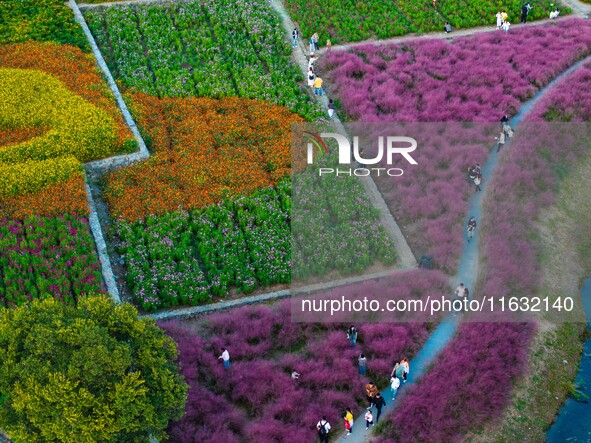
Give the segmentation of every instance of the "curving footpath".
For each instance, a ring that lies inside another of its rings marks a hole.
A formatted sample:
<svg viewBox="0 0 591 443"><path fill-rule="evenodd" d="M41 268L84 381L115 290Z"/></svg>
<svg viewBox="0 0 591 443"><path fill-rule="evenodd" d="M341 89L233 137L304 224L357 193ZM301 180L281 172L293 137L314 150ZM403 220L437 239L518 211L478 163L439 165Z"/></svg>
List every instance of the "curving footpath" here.
<svg viewBox="0 0 591 443"><path fill-rule="evenodd" d="M427 371L429 366L452 338L455 334L461 316L448 315L437 327L417 354L410 362L410 370L407 383L402 385L397 398L403 396L407 387L417 382L423 374ZM476 235L470 243L466 242L459 264L454 286L462 282L472 291L475 285L478 271L478 235ZM510 121L511 126L515 129L535 104L567 76L583 65L591 60L591 55L565 70L540 90L528 101L523 104L518 112ZM494 172L499 155L494 148L482 170L483 180L481 187L483 192L475 193L471 199L465 225L470 216L474 216L479 223L483 216L482 209L482 202L488 183ZM371 433L365 431L364 414L356 418L352 434L348 436L344 434L338 440L339 442L360 443L370 441ZM383 412L384 416L392 407L392 399L389 387L381 393L388 406ZM334 425L335 429L342 429L340 423ZM510 143L504 149L509 149ZM399 402L395 400L394 407Z"/></svg>

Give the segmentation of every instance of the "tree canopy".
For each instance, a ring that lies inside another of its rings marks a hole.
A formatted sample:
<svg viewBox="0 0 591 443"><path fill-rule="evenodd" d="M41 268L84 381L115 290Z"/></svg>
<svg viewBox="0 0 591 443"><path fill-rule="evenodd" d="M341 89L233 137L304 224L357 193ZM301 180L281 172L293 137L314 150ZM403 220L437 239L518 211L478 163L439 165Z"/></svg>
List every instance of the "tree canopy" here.
<svg viewBox="0 0 591 443"><path fill-rule="evenodd" d="M36 300L26 306L0 312L0 428L7 432L15 442L146 442L150 436L163 439L170 419L178 419L184 414L187 387L176 366L177 350L175 342L156 326L153 319L138 318L137 310L129 304L116 305L109 299L100 295L80 299L77 307L66 305L54 299Z"/></svg>

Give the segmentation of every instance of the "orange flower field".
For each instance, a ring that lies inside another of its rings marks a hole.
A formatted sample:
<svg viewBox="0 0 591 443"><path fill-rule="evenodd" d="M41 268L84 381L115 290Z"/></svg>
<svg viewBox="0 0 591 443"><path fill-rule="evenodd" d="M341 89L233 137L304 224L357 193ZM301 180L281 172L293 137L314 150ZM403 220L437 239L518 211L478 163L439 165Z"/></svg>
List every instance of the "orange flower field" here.
<svg viewBox="0 0 591 443"><path fill-rule="evenodd" d="M36 215L46 217L55 217L65 214L71 214L79 216L87 217L89 212L88 207L84 179L83 174L76 174L62 182L44 187L36 193L0 199L0 219L7 218L23 220Z"/></svg>
<svg viewBox="0 0 591 443"><path fill-rule="evenodd" d="M218 201L227 195L249 194L258 189L272 185L279 179L290 175L291 151L291 124L304 120L283 107L260 101L235 98L214 99L198 98L160 98L138 93L127 97L137 121L151 150L155 154L146 162L113 172L107 178L104 196L111 209L111 215L132 221L153 214L160 214L180 209L200 208Z"/></svg>
<svg viewBox="0 0 591 443"><path fill-rule="evenodd" d="M96 66L93 54L86 54L76 47L48 42L42 43L30 41L25 43L0 45L0 68L36 69L57 77L69 90L102 109L112 117L117 127L118 143L121 151L129 151L131 147L124 148L124 144L135 144L129 129L125 124L120 111L117 107L111 92ZM0 131L0 146L7 144ZM12 128L8 133L14 132Z"/></svg>

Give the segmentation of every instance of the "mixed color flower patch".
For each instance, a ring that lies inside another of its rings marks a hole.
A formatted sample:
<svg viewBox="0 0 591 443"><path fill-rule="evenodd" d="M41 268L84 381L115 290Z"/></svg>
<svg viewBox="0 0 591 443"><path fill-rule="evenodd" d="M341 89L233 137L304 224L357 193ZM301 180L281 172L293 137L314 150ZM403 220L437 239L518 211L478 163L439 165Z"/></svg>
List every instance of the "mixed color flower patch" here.
<svg viewBox="0 0 591 443"><path fill-rule="evenodd" d="M291 50L281 26L281 21L265 1L201 0L166 5L109 7L104 9L93 9L85 11L85 17L114 74L127 86L154 96L185 97L189 96L216 97L234 96L267 100L282 105L307 118L318 116L317 108L302 87L304 79L290 59Z"/></svg>
<svg viewBox="0 0 591 443"><path fill-rule="evenodd" d="M147 311L176 305L205 303L212 300L214 296L227 296L233 288L246 294L257 288L291 281L292 271L291 263L292 243L290 220L292 201L289 181L282 181L274 188L265 189L247 197L226 200L200 211L173 213L157 217L150 217L131 224L123 221L116 223L117 248L124 258L127 266L126 278L135 299ZM391 265L396 259L395 247L379 222L379 217L367 199L362 197L363 190L350 185L348 189L337 187L326 189L318 197L330 203L333 212L325 215L334 219L337 213L341 218L333 232L347 231L353 221L360 230L366 228L363 240L345 233L340 236L333 235L330 248L320 249L310 254L296 256L298 277L323 275L335 270L345 274L361 271L377 261ZM300 232L318 232L314 213L308 219L300 221ZM299 252L310 244L309 238L293 238ZM338 196L360 195L359 199L339 200ZM367 255L367 261L359 260L359 255Z"/></svg>
<svg viewBox="0 0 591 443"><path fill-rule="evenodd" d="M81 295L91 292L102 292L100 268L86 219L69 216L50 218L33 216L23 221L0 219L0 307L10 307L23 304L32 299L50 296L68 303L74 304Z"/></svg>
<svg viewBox="0 0 591 443"><path fill-rule="evenodd" d="M231 98L220 99L188 98L159 98L142 94L129 95L132 108L146 141L154 155L148 161L114 172L107 177L105 195L113 216L131 221L151 215L157 215L182 209L187 210L204 207L217 202L227 195L249 194L258 189L266 187L289 175L291 158L291 123L302 122L301 118L283 107L262 101Z"/></svg>

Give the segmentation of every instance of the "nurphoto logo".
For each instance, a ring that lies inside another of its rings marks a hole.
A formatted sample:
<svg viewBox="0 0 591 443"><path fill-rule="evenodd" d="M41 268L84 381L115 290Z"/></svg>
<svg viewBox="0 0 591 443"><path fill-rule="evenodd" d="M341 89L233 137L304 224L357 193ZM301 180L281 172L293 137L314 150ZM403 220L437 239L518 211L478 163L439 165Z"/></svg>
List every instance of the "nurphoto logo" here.
<svg viewBox="0 0 591 443"><path fill-rule="evenodd" d="M338 133L324 133L316 134L305 130L305 133L309 139L307 143L307 164L314 164L314 147L320 154L329 154L329 149L323 139L332 138L338 143L338 164L343 165L349 165L349 168L342 168L318 167L319 176L327 175L344 176L365 176L386 174L390 176L403 176L404 170L398 167L365 167L371 165L379 165L385 157L387 166L392 166L394 155L401 155L410 165L417 165L416 160L409 154L417 149L417 142L414 138L403 136L378 136L377 152L373 158L366 158L364 149L359 147L359 137L354 135L352 147L346 136ZM357 167L353 168L352 155Z"/></svg>

